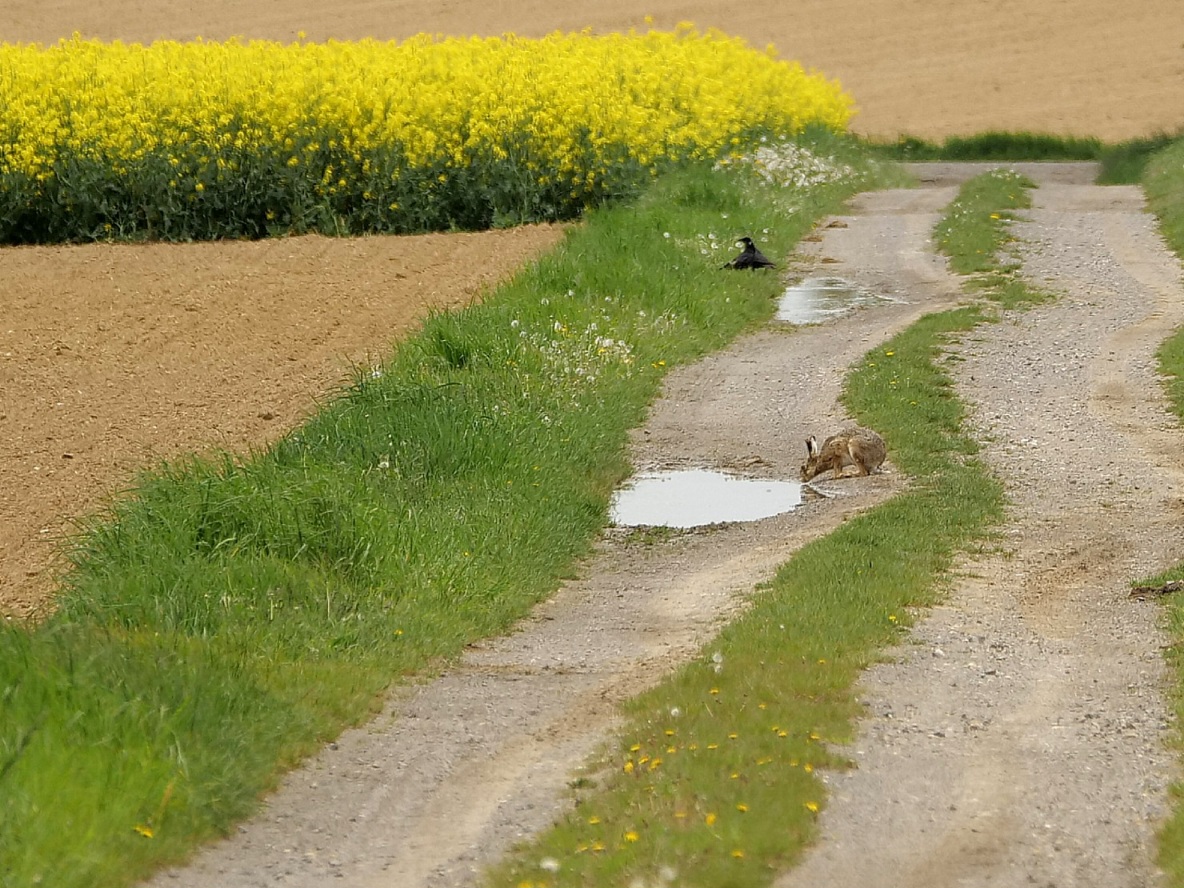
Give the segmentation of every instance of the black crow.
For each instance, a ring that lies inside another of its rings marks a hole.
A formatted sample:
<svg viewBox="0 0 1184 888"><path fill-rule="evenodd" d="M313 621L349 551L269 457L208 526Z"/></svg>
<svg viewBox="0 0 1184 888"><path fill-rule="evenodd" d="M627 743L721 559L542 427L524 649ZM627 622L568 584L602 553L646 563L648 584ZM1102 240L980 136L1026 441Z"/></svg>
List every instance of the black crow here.
<svg viewBox="0 0 1184 888"><path fill-rule="evenodd" d="M739 255L727 263L722 267L734 269L750 269L775 267L774 263L761 253L756 247L750 237L741 237L739 242L744 244L744 249Z"/></svg>

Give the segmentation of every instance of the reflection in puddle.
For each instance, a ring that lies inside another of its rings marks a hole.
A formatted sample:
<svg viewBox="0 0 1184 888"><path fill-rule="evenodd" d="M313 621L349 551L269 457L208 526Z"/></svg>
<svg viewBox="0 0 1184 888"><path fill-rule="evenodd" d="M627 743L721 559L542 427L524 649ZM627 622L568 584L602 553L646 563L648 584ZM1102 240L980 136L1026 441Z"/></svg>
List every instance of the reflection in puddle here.
<svg viewBox="0 0 1184 888"><path fill-rule="evenodd" d="M860 306L872 305L896 300L870 293L840 277L819 276L805 278L798 284L788 287L779 301L776 319L799 325L820 323L845 314Z"/></svg>
<svg viewBox="0 0 1184 888"><path fill-rule="evenodd" d="M802 484L795 482L742 478L711 470L692 469L639 474L627 486L615 492L611 506L611 519L616 525L688 528L724 522L753 521L790 511L802 503Z"/></svg>

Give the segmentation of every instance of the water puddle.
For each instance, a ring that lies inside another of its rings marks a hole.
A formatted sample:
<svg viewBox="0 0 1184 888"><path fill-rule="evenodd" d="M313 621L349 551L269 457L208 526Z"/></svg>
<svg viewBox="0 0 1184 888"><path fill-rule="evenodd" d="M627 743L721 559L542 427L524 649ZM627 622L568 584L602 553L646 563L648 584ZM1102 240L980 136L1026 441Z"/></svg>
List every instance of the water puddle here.
<svg viewBox="0 0 1184 888"><path fill-rule="evenodd" d="M625 526L662 526L676 528L689 528L725 522L754 521L793 510L802 503L802 484L795 482L744 478L706 469L691 469L641 473L614 494L610 516L615 524Z"/></svg>
<svg viewBox="0 0 1184 888"><path fill-rule="evenodd" d="M786 289L779 302L776 319L798 325L817 324L844 315L860 307L892 302L896 300L868 292L840 277L828 276L806 277L801 282Z"/></svg>

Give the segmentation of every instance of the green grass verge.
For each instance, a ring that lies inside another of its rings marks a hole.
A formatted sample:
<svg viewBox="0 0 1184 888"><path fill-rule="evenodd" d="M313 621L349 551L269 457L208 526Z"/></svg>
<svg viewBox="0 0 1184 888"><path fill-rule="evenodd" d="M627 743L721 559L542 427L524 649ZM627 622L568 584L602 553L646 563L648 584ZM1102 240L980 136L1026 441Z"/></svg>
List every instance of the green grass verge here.
<svg viewBox="0 0 1184 888"><path fill-rule="evenodd" d="M1139 184L1144 182L1147 167L1153 158L1181 138L1178 135L1161 134L1114 144L1107 147L1100 158L1102 165L1102 171L1098 179L1098 184Z"/></svg>
<svg viewBox="0 0 1184 888"><path fill-rule="evenodd" d="M966 137L952 136L939 143L911 136L903 136L893 142L873 142L874 150L896 160L912 162L923 161L1046 161L1097 160L1104 150L1104 144L1095 138L1079 138L1040 133L1024 132L991 131Z"/></svg>
<svg viewBox="0 0 1184 888"><path fill-rule="evenodd" d="M1163 234L1176 254L1184 259L1184 140L1178 140L1154 156L1145 167L1144 184L1151 209L1158 217ZM1170 885L1184 886L1184 784L1177 782L1172 788L1172 814L1159 836L1159 863L1168 874ZM1164 598L1165 623L1171 642L1167 652L1168 665L1175 678L1172 702L1178 721L1184 720L1184 600L1178 594ZM1180 422L1184 425L1184 327L1163 342L1156 355L1171 407ZM1184 563L1157 576L1139 580L1138 584L1157 585L1173 580L1184 579ZM1175 742L1179 751L1184 752L1184 737L1178 733Z"/></svg>
<svg viewBox="0 0 1184 888"><path fill-rule="evenodd" d="M950 137L940 143L904 135L894 142L871 142L872 149L881 156L904 162L939 161L1060 161L1097 161L1101 166L1097 184L1134 184L1140 182L1149 158L1179 137L1163 134L1113 143L1105 143L1095 138L1066 137L1040 133L996 131L978 134L967 137Z"/></svg>
<svg viewBox="0 0 1184 888"><path fill-rule="evenodd" d="M1184 886L1184 783L1177 781L1171 788L1172 812L1159 837L1158 862L1168 875L1170 886ZM1166 652L1167 663L1174 678L1172 700L1178 724L1184 722L1184 600L1178 594L1164 597L1165 625L1171 642ZM1172 407L1179 421L1184 425L1184 328L1164 343L1158 351L1159 369L1164 376ZM1171 581L1184 579L1184 562L1156 576L1138 580L1139 585L1160 585ZM1177 732L1175 744L1179 752L1184 753L1184 737Z"/></svg>
<svg viewBox="0 0 1184 888"><path fill-rule="evenodd" d="M992 317L977 306L930 315L868 354L847 378L842 400L857 420L884 433L896 465L916 480L908 491L801 549L753 598L745 614L727 626L696 660L625 707L627 724L576 793L574 810L556 826L487 874L490 888L670 884L758 888L792 865L816 834L816 818L827 797L814 769L850 766L831 745L850 741L860 711L853 688L857 677L913 621L913 609L936 601L957 555L982 545L1004 513L1003 487L976 458L977 444L962 431L964 411L941 360L948 342ZM961 231L1016 204L1016 180L992 174L963 188L959 210L946 217L956 263L982 264L976 245L986 242ZM991 224L990 256L998 255L1007 237L1002 225Z"/></svg>
<svg viewBox="0 0 1184 888"><path fill-rule="evenodd" d="M796 159L836 154L834 182L807 190L769 189L741 164L732 172L695 168L671 174L635 203L594 212L555 250L468 310L433 317L381 367L361 367L339 399L267 451L248 456L181 460L141 477L133 494L87 525L71 551L72 566L56 614L38 627L0 626L0 886L114 886L132 883L165 862L177 860L251 811L282 770L371 711L391 682L457 653L467 641L503 630L556 587L604 524L610 491L627 473L627 430L640 422L667 368L709 352L770 313L781 282L776 275L721 272L735 236L752 233L771 256L784 256L818 216L835 211L860 180L845 165L869 168L860 148L832 138Z"/></svg>
<svg viewBox="0 0 1184 888"><path fill-rule="evenodd" d="M1184 258L1184 137L1153 156L1145 168L1143 183L1151 209L1159 219L1162 232L1176 254Z"/></svg>

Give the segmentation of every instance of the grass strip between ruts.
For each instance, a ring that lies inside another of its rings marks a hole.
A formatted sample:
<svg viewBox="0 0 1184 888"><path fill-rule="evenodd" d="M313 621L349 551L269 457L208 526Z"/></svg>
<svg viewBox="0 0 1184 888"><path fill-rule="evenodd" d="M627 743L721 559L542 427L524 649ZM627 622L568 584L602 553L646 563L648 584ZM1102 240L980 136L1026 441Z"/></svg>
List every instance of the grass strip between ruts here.
<svg viewBox="0 0 1184 888"><path fill-rule="evenodd" d="M768 315L779 284L775 275L721 272L736 236L751 233L772 256L783 256L816 219L874 176L853 143L818 134L810 145L770 144L788 183L805 162L814 185L771 189L742 162L731 172L697 167L669 174L635 203L594 212L556 249L468 310L432 317L381 366L359 368L346 392L263 454L179 461L142 476L134 492L84 528L71 553L73 565L55 615L36 627L0 626L0 886L116 886L133 882L246 817L284 769L372 711L390 682L451 656L473 639L503 630L556 587L603 525L610 491L627 473L627 431L640 422L668 367L695 359Z"/></svg>
<svg viewBox="0 0 1184 888"><path fill-rule="evenodd" d="M751 600L750 607L684 668L625 707L628 723L592 770L600 776L577 787L575 808L558 824L488 874L492 888L676 884L748 888L769 885L778 872L792 866L816 833L816 816L826 802L825 788L814 769L849 767L837 746L851 740L859 710L853 687L859 673L902 637L917 609L937 600L957 556L982 546L1003 515L1003 487L976 458L977 444L961 430L964 411L941 360L949 343L995 315L976 305L929 315L866 355L848 376L842 400L859 422L883 433L896 466L915 480L907 491L799 550ZM987 275L968 288L1006 306L1018 306L1044 297L1019 287L1003 293L1013 278L1001 255L1008 240L1005 212L1026 205L1028 183L1005 171L968 182L939 227L955 250L950 259Z"/></svg>

